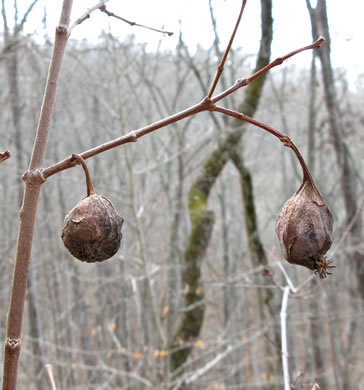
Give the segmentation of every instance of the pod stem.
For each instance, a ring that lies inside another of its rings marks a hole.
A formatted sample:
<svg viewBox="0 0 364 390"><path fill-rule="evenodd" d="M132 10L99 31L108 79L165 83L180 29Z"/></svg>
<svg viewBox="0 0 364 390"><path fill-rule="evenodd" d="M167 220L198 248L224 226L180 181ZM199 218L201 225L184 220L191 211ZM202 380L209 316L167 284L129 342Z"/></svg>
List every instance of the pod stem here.
<svg viewBox="0 0 364 390"><path fill-rule="evenodd" d="M81 156L76 154L72 154L72 160L73 160L81 164L85 174L86 180L87 192L87 196L89 196L95 193L92 181L90 175L87 165L85 161Z"/></svg>
<svg viewBox="0 0 364 390"><path fill-rule="evenodd" d="M284 141L280 140L284 143L284 145L292 149L294 152L301 166L303 173L303 180L302 185L306 183L307 182L309 182L314 189L318 191L315 184L309 169L303 157L293 142L288 137L288 141Z"/></svg>
<svg viewBox="0 0 364 390"><path fill-rule="evenodd" d="M222 113L230 116L237 119L247 122L264 130L268 132L278 138L283 144L285 146L293 150L301 166L303 173L303 181L302 185L309 182L313 188L317 190L314 181L307 165L303 157L296 146L288 136L269 126L259 121L244 114L221 106L217 105L211 100L210 101L206 100L205 103L211 106L210 110Z"/></svg>

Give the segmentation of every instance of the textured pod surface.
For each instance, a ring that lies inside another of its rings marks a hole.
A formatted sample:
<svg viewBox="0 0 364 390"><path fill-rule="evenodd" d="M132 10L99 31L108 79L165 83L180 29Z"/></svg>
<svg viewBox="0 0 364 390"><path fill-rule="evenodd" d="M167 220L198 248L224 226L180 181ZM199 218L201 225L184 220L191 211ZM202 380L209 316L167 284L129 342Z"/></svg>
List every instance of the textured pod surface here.
<svg viewBox="0 0 364 390"><path fill-rule="evenodd" d="M313 184L306 180L296 193L287 201L282 210L277 221L276 230L284 257L291 263L301 265L317 272L322 279L329 273L327 269L331 268L330 261L326 260L324 256L332 244L333 217L331 211L319 192Z"/></svg>
<svg viewBox="0 0 364 390"><path fill-rule="evenodd" d="M93 194L81 200L66 216L62 233L62 237L64 244L73 256L82 261L89 262L98 262L111 258L119 249L122 235L121 230L123 222L123 218L118 214L110 201L103 196L97 194Z"/></svg>

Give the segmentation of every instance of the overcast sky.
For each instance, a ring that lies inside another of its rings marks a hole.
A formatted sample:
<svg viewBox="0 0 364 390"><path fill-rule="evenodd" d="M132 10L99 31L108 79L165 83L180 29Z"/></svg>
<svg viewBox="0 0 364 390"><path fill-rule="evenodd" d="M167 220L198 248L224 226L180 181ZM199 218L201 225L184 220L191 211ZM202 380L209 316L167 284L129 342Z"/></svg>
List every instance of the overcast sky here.
<svg viewBox="0 0 364 390"><path fill-rule="evenodd" d="M185 42L193 49L199 44L206 48L211 46L213 38L208 4L208 0L108 0L107 5L109 10L132 21L158 28L162 27L175 33L174 37L164 37L162 47L174 49L177 41L180 21ZM334 66L346 69L348 77L352 83L363 70L363 56L362 52L364 36L364 2L360 0L327 0L332 46L332 58ZM311 27L305 0L273 0L274 33L273 54L274 58L311 42ZM122 38L134 32L138 41L147 42L152 51L161 38L161 34L130 26L97 11L87 20L73 31L72 38L96 40L102 30L111 31ZM245 12L234 44L244 48L244 52L255 53L259 45L260 31L260 0L248 0ZM241 0L213 0L222 47L227 43L241 6ZM42 35L41 21L44 5L47 9L49 30L53 31L59 19L59 11L62 4L62 0L40 0L29 20L27 31L32 33L35 29ZM98 0L75 0L72 15L74 21L86 10L96 4ZM310 52L294 58L301 66L308 65L311 57ZM20 11L28 4L31 0L18 0ZM11 1L7 1L10 7Z"/></svg>

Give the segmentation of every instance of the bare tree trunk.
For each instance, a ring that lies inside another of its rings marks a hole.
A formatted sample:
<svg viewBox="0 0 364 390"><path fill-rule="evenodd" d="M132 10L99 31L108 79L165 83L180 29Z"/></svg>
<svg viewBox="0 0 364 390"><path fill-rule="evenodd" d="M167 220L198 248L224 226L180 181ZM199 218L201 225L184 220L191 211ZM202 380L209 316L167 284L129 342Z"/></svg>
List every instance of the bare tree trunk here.
<svg viewBox="0 0 364 390"><path fill-rule="evenodd" d="M316 54L314 51L312 54L311 68L310 77L309 102L308 130L308 145L307 160L307 164L311 172L314 176L315 164L315 144L316 146L315 138L316 126L317 108L316 103L317 76L316 61L315 63Z"/></svg>
<svg viewBox="0 0 364 390"><path fill-rule="evenodd" d="M225 185L223 184L221 187L219 196L222 219L222 236L223 256L222 254L224 273L224 295L223 299L224 305L224 328L223 330L226 343L230 345L231 341L232 327L232 314L231 293L231 289L229 285L229 279L231 276L231 260L229 250L228 238L229 226L227 219L227 210ZM227 355L224 360L224 382L226 388L230 388L233 384L233 380L234 378L231 372L233 355Z"/></svg>
<svg viewBox="0 0 364 390"><path fill-rule="evenodd" d="M242 123L237 121L236 127L210 156L205 162L198 177L190 188L188 203L191 223L191 231L184 254L182 266L182 280L188 291L185 295L185 304L186 310L183 314L171 347L171 368L174 372L185 363L192 349L191 342L199 335L202 325L204 316L203 287L200 280L202 260L206 251L214 222L214 213L208 209L208 199L211 189L226 163L230 158L230 153L239 142L243 133ZM256 65L256 70L260 69L269 63L272 34L272 28L271 1L262 1L262 37ZM250 84L247 88L243 104L237 109L251 117L254 116L261 95L265 77L263 75ZM181 348L181 343L188 344Z"/></svg>
<svg viewBox="0 0 364 390"><path fill-rule="evenodd" d="M50 76L47 84L35 142L29 169L24 177L25 183L25 189L20 218L16 256L9 310L7 324L7 334L5 342L3 390L16 390L18 364L20 353L20 341L29 268L35 220L41 187L44 182L44 178L40 170L43 160L49 132L50 123L55 103L56 93L62 61L68 37L67 29L72 5L72 0L65 0L63 4L63 10L60 22L61 27L57 29L52 61L49 71Z"/></svg>
<svg viewBox="0 0 364 390"><path fill-rule="evenodd" d="M23 142L23 136L21 128L21 118L22 112L21 105L21 96L19 86L19 57L16 51L6 63L9 87L10 101L12 117L12 121L14 129L16 155L17 189L17 193L19 208L23 200L23 185L22 176L25 170ZM41 336L40 316L38 310L36 295L37 295L36 286L36 275L34 270L31 266L29 269L28 290L28 309L30 336L32 337L31 347L34 358L34 370L37 386L41 388L42 378L43 363L42 349L40 344ZM18 26L16 26L13 36L6 39L4 44L10 45L12 41L20 40Z"/></svg>
<svg viewBox="0 0 364 390"><path fill-rule="evenodd" d="M356 182L355 167L350 159L350 155L348 147L344 139L344 131L335 87L334 76L330 55L330 38L326 2L325 0L318 0L316 8L312 8L309 0L305 0L311 17L312 31L313 38L322 34L327 40L326 44L317 53L322 69L322 76L324 85L326 105L328 110L331 136L336 156L337 164L340 171L339 177L344 201L347 226L354 219L358 211L358 203L356 195ZM364 259L362 254L354 248L362 241L362 218L356 218L351 230L351 243L354 247L353 254L350 256L357 270L358 286L359 292L364 302Z"/></svg>
<svg viewBox="0 0 364 390"><path fill-rule="evenodd" d="M237 153L232 153L232 159L240 175L240 181L242 193L244 212L245 224L246 228L249 251L253 267L257 268L260 266L266 267L268 263L266 254L262 243L260 239L257 222L257 217L255 205L255 200L253 190L252 178L249 170L245 167L243 158ZM258 289L258 310L260 315L260 319L263 325L266 321L271 321L273 328L273 340L276 345L280 345L280 334L278 326L275 326L275 321L276 313L278 312L273 300L273 294L271 290L267 289ZM267 360L267 371L268 377L277 377L275 370L273 360ZM274 355L273 348L268 338L264 344L265 352L267 358ZM278 371L282 373L281 367L279 364ZM274 383L269 388L275 388Z"/></svg>

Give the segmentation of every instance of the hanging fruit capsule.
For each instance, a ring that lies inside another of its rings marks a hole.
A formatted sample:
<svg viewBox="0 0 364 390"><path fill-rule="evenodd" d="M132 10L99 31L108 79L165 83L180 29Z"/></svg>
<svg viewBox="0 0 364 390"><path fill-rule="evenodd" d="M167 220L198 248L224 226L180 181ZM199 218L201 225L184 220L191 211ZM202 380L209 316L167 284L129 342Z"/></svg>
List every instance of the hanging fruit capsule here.
<svg viewBox="0 0 364 390"><path fill-rule="evenodd" d="M332 245L333 216L327 204L318 190L314 183L311 175L302 157L294 146L288 145L294 150L301 164L303 171L303 182L300 187L296 192L285 204L279 216L276 226L276 230L284 257L291 263L301 265L313 270L322 278L330 274L329 269L336 267L324 256Z"/></svg>
<svg viewBox="0 0 364 390"><path fill-rule="evenodd" d="M75 258L85 262L100 262L110 258L116 254L120 247L120 243L122 235L121 230L123 222L123 218L119 215L112 204L106 197L94 193L93 186L84 160L79 156L72 156L81 163L85 171L87 184L88 195L84 198L66 215L62 232L62 239L66 247Z"/></svg>

